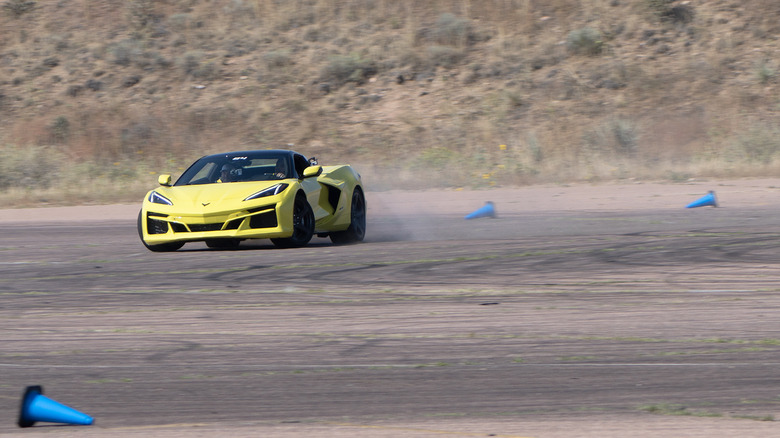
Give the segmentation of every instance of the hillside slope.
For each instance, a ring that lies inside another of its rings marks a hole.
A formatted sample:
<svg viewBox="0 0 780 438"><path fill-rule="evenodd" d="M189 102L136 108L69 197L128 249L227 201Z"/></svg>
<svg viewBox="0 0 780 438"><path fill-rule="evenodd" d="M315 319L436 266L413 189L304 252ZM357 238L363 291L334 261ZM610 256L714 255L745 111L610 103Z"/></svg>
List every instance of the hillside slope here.
<svg viewBox="0 0 780 438"><path fill-rule="evenodd" d="M725 1L609 0L435 0L427 2L408 0L89 0L55 1L7 0L0 5L0 189L18 194L19 186L45 191L81 181L73 172L107 183L123 182L125 195L137 197L136 181L147 187L154 179L147 173L178 172L184 164L203 153L250 147L291 147L329 163L347 161L360 166L374 187L471 186L633 178L682 180L702 176L758 176L775 174L779 145L777 80L780 9L772 0ZM25 163L43 163L49 172L36 172Z"/></svg>

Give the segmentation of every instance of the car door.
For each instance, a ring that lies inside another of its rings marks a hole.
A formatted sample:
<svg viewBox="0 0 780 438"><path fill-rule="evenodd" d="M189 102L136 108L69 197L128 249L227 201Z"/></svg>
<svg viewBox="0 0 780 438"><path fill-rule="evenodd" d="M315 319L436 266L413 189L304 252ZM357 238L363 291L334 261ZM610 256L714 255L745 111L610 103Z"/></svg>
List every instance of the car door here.
<svg viewBox="0 0 780 438"><path fill-rule="evenodd" d="M315 217L315 221L321 219L330 215L330 213L321 207L319 200L321 195L322 187L318 182L316 177L301 179L301 185L312 208ZM309 165L308 161L303 155L295 154L293 158L295 169L299 178L302 178L304 169Z"/></svg>

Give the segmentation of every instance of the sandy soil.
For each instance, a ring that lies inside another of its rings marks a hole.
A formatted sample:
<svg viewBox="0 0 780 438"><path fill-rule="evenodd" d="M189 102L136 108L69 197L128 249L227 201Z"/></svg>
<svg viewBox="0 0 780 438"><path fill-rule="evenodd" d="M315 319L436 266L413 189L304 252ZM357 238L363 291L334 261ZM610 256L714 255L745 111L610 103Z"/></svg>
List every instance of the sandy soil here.
<svg viewBox="0 0 780 438"><path fill-rule="evenodd" d="M367 197L370 215L395 214L466 214L477 209L487 201L493 201L499 214L541 211L614 211L668 209L683 208L711 190L715 192L720 207L731 208L761 207L776 204L780 196L780 179L742 179L721 181L693 181L685 183L645 183L548 185L484 190L436 190L368 192ZM0 222L59 222L89 219L100 221L135 220L141 201L137 204L103 205L16 209L0 209Z"/></svg>
<svg viewBox="0 0 780 438"><path fill-rule="evenodd" d="M485 421L461 420L432 421L419 423L395 424L370 423L362 424L343 422L310 425L302 424L254 424L240 423L227 426L202 423L174 424L159 426L115 428L103 428L98 425L90 426L61 427L55 426L21 430L12 436L23 436L39 438L111 437L132 438L148 437L169 438L181 437L196 438L221 437L249 438L261 436L281 438L313 437L374 438L422 438L445 437L461 438L478 437L523 438L733 438L766 438L777 436L778 425L773 422L737 421L725 419L682 417L662 417L654 416L627 418L623 416L592 416L542 419L536 421L496 420Z"/></svg>

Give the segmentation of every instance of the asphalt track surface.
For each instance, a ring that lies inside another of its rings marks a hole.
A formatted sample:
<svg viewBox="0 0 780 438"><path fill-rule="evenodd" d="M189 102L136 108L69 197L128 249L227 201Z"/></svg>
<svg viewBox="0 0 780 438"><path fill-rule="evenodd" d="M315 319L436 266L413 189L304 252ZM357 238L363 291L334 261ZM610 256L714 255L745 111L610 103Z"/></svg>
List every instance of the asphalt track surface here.
<svg viewBox="0 0 780 438"><path fill-rule="evenodd" d="M0 248L0 435L83 436L133 435L202 436L531 436L577 436L576 430L561 431L554 426L575 419L574 428L603 417L630 425L632 421L704 421L683 431L725 429L736 424L743 436L764 436L780 405L780 295L780 226L777 207L512 213L493 219L464 220L462 214L370 216L366 243L334 247L327 239L316 239L305 249L276 249L267 241L244 242L238 250L212 250L197 242L174 253L151 253L140 245L133 218L114 222L4 223ZM97 419L91 428L39 424L30 430L16 427L20 396L27 385L42 385L46 395ZM690 436L676 431L655 436Z"/></svg>

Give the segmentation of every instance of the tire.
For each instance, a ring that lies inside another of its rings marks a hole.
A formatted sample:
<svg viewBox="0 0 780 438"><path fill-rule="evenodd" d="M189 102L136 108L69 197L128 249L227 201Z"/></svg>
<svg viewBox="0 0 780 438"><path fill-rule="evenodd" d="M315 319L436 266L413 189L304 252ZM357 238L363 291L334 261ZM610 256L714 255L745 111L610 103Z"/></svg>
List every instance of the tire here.
<svg viewBox="0 0 780 438"><path fill-rule="evenodd" d="M146 243L143 239L143 237L142 210L138 215L137 226L139 237L144 246L151 251L156 252L168 252L175 251L181 248L184 244L184 242L173 242L162 244L154 245L150 245Z"/></svg>
<svg viewBox="0 0 780 438"><path fill-rule="evenodd" d="M295 198L293 209L293 235L288 238L272 238L271 240L274 245L281 248L295 248L305 246L313 237L315 226L315 220L313 211L306 198L301 192Z"/></svg>
<svg viewBox="0 0 780 438"><path fill-rule="evenodd" d="M223 239L212 239L204 241L209 248L218 249L234 249L238 247L241 241L240 239L235 239L225 238Z"/></svg>
<svg viewBox="0 0 780 438"><path fill-rule="evenodd" d="M366 204L364 194L360 188L356 187L353 193L350 214L350 225L346 230L332 233L330 235L331 241L335 244L348 244L360 242L364 240L366 229Z"/></svg>

